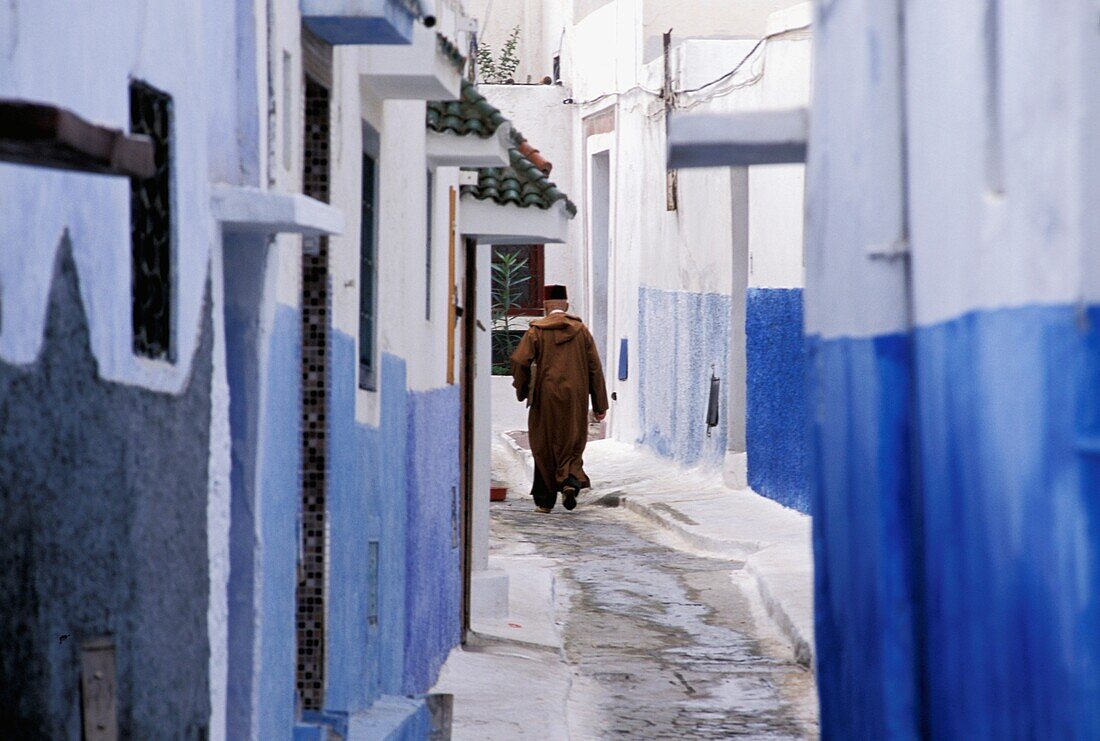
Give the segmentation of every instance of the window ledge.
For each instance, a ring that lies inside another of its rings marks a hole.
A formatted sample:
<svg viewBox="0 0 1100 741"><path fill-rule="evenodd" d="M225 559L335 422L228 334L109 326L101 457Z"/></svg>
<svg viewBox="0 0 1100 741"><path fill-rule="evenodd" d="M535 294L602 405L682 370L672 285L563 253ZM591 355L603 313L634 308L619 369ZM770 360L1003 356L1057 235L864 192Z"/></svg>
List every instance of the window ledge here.
<svg viewBox="0 0 1100 741"><path fill-rule="evenodd" d="M293 233L313 236L342 234L344 227L344 216L341 210L305 195L258 189L258 188L220 184L212 187L211 206L215 219L221 222L225 231L274 234L279 233Z"/></svg>

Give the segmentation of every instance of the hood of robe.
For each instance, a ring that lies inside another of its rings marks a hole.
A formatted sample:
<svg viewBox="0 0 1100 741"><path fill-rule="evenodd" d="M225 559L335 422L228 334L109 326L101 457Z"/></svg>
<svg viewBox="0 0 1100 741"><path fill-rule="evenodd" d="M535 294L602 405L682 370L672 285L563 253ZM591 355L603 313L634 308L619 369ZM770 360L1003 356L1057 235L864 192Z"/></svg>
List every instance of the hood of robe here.
<svg viewBox="0 0 1100 741"><path fill-rule="evenodd" d="M584 325L580 318L572 314L557 312L545 317L531 322L531 326L537 327L544 330L558 330L555 335L555 344L563 344L572 340L579 334Z"/></svg>

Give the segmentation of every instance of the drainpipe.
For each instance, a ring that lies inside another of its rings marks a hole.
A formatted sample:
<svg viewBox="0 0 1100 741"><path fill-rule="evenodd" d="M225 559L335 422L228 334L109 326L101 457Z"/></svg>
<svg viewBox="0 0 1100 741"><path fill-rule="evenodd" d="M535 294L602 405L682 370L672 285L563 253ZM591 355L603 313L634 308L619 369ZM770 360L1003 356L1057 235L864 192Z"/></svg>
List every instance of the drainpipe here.
<svg viewBox="0 0 1100 741"><path fill-rule="evenodd" d="M421 20L424 26L428 28L432 28L436 25L437 19L435 8L435 0L418 0L421 11Z"/></svg>

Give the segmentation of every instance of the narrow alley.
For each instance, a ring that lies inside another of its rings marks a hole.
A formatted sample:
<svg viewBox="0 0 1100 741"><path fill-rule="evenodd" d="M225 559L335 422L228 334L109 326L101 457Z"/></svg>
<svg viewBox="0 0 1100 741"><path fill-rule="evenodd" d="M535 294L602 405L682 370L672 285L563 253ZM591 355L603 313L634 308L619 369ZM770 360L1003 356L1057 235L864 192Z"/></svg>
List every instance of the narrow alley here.
<svg viewBox="0 0 1100 741"><path fill-rule="evenodd" d="M455 739L503 739L532 737L543 729L543 738L730 738L800 739L817 737L816 698L812 670L797 658L788 640L777 631L744 569L745 561L693 547L669 530L620 505L623 499L653 490L652 479L638 474L655 462L634 456L630 474L609 464L606 444L594 443L593 477L609 473L568 512L559 506L550 514L537 513L522 481L511 487L508 500L493 504L490 562L509 572L512 582L529 582L525 596L514 602L506 622L473 626L474 637L445 664L437 691L455 694ZM677 521L692 523L690 516L667 507ZM483 697L503 692L507 702L486 702ZM692 493L700 480L689 475L682 479ZM496 456L509 456L504 446L496 447ZM524 629L543 620L532 632Z"/></svg>
<svg viewBox="0 0 1100 741"><path fill-rule="evenodd" d="M1 0L0 5L0 741L444 741L751 738L856 741L1100 739L1100 208L1100 0L165 0Z"/></svg>

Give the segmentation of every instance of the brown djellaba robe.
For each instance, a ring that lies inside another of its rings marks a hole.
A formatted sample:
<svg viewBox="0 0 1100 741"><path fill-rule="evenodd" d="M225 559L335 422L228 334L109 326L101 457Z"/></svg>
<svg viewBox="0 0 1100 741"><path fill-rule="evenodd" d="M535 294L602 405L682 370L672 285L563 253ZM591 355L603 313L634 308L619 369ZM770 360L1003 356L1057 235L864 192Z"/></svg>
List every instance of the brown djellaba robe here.
<svg viewBox="0 0 1100 741"><path fill-rule="evenodd" d="M603 413L609 408L602 367L592 336L579 317L556 311L545 318L533 321L511 358L515 390L520 401L529 400L528 440L537 466L533 493L537 503L544 507L543 500L559 491L563 482L572 474L584 488L592 485L583 468L582 456L587 442L589 399L594 413Z"/></svg>

